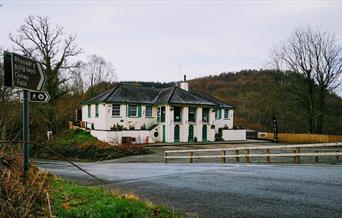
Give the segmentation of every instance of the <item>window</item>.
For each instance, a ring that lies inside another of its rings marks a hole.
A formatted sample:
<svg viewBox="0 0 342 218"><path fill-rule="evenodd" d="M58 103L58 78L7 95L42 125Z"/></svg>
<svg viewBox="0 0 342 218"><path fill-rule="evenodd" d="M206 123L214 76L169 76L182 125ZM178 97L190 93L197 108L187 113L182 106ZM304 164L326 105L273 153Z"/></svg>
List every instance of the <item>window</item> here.
<svg viewBox="0 0 342 218"><path fill-rule="evenodd" d="M215 112L215 118L216 120L221 119L221 110L220 109L216 109Z"/></svg>
<svg viewBox="0 0 342 218"><path fill-rule="evenodd" d="M203 108L202 113L202 122L209 122L209 108Z"/></svg>
<svg viewBox="0 0 342 218"><path fill-rule="evenodd" d="M114 116L120 116L120 105L117 104L113 104L112 107L112 116L116 117Z"/></svg>
<svg viewBox="0 0 342 218"><path fill-rule="evenodd" d="M161 120L161 109L159 106L157 109L157 122L160 122Z"/></svg>
<svg viewBox="0 0 342 218"><path fill-rule="evenodd" d="M152 106L146 106L145 109L145 116L148 117L152 117Z"/></svg>
<svg viewBox="0 0 342 218"><path fill-rule="evenodd" d="M174 107L174 122L181 122L181 107Z"/></svg>
<svg viewBox="0 0 342 218"><path fill-rule="evenodd" d="M224 119L229 119L229 109L224 109Z"/></svg>
<svg viewBox="0 0 342 218"><path fill-rule="evenodd" d="M137 115L137 105L129 105L129 116L132 117L136 117Z"/></svg>
<svg viewBox="0 0 342 218"><path fill-rule="evenodd" d="M88 118L91 118L91 105L88 105Z"/></svg>
<svg viewBox="0 0 342 218"><path fill-rule="evenodd" d="M196 108L192 107L189 107L189 122L195 122L196 120Z"/></svg>
<svg viewBox="0 0 342 218"><path fill-rule="evenodd" d="M99 117L99 106L97 103L95 106L95 117Z"/></svg>
<svg viewBox="0 0 342 218"><path fill-rule="evenodd" d="M161 122L165 122L165 116L166 110L165 112L165 107L161 107Z"/></svg>

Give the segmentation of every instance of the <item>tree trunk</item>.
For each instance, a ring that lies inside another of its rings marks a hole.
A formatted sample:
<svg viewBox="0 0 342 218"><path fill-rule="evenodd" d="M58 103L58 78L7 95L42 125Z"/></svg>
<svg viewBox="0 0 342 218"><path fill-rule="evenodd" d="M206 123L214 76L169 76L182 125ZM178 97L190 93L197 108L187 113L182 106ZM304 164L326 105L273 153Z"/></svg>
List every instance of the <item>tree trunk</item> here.
<svg viewBox="0 0 342 218"><path fill-rule="evenodd" d="M325 96L325 91L326 91L324 87L320 87L319 92L319 96L318 103L319 103L318 107L317 124L317 133L322 134L323 132L324 116L325 100L326 94Z"/></svg>

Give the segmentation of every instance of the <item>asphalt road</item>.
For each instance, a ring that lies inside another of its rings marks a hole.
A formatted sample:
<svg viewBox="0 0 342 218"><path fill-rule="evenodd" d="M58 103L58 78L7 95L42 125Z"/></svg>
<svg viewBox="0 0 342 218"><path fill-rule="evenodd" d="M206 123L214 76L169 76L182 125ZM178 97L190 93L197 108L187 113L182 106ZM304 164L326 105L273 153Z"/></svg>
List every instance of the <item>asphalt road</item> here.
<svg viewBox="0 0 342 218"><path fill-rule="evenodd" d="M210 217L318 217L342 217L342 165L289 165L235 164L172 164L150 163L122 163L97 162L93 163L80 163L80 166L108 182L105 186L111 189L117 189L136 193L141 197L177 210L189 216ZM67 178L90 184L100 184L87 175L66 163L59 161L39 161L39 167Z"/></svg>

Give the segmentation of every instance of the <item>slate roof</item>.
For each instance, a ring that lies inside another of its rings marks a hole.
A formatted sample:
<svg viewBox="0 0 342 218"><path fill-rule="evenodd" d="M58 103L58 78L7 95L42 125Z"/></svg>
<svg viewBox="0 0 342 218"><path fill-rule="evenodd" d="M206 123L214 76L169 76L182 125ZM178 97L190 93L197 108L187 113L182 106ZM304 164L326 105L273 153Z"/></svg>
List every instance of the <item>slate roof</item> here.
<svg viewBox="0 0 342 218"><path fill-rule="evenodd" d="M219 107L227 108L231 108L231 109L235 108L235 106L227 104L221 100L207 94L201 92L195 91L197 92L189 91L191 93L207 100L212 102L217 105L219 105Z"/></svg>
<svg viewBox="0 0 342 218"><path fill-rule="evenodd" d="M215 107L223 107L234 108L230 105L226 104L220 100L210 96L203 93L186 91L176 86L161 89L153 88L142 87L129 84L118 84L113 88L92 98L81 103L82 105L102 103L129 103L152 104L160 105L163 104L172 104L203 105Z"/></svg>

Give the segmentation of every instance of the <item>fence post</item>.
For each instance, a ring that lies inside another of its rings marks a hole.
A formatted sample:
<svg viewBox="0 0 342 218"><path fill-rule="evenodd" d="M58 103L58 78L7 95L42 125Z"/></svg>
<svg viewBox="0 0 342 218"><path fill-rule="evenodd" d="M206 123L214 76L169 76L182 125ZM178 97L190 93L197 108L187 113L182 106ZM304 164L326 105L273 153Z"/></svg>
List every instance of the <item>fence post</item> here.
<svg viewBox="0 0 342 218"><path fill-rule="evenodd" d="M240 162L240 157L238 156L236 156L236 162ZM239 150L237 150L235 151L236 155L239 155Z"/></svg>
<svg viewBox="0 0 342 218"><path fill-rule="evenodd" d="M293 162L296 163L297 161L296 155L294 155L293 158ZM293 153L296 154L296 149L295 150L294 148Z"/></svg>
<svg viewBox="0 0 342 218"><path fill-rule="evenodd" d="M164 155L164 163L168 163L167 154L167 152L165 152Z"/></svg>
<svg viewBox="0 0 342 218"><path fill-rule="evenodd" d="M245 149L245 159L248 164L250 162L249 153L249 149Z"/></svg>
<svg viewBox="0 0 342 218"><path fill-rule="evenodd" d="M298 154L302 151L301 150L298 146L296 149L296 153ZM297 155L297 162L299 165L300 161L300 155Z"/></svg>
<svg viewBox="0 0 342 218"><path fill-rule="evenodd" d="M337 154L336 158L336 161L339 161L339 156ZM338 151L337 151L335 152L340 152Z"/></svg>
<svg viewBox="0 0 342 218"><path fill-rule="evenodd" d="M222 162L225 163L226 163L226 158L224 158L226 157L222 157ZM223 149L222 154L224 156L226 155L226 151L224 150Z"/></svg>
<svg viewBox="0 0 342 218"><path fill-rule="evenodd" d="M190 152L190 163L193 163L193 157L192 159L193 153L194 152Z"/></svg>
<svg viewBox="0 0 342 218"><path fill-rule="evenodd" d="M315 163L318 163L318 156L315 156ZM318 153L317 149L316 152L317 153Z"/></svg>
<svg viewBox="0 0 342 218"><path fill-rule="evenodd" d="M270 156L268 156L266 158L268 164L269 162L270 164L271 160ZM270 149L266 149L266 153L269 155L270 153Z"/></svg>

